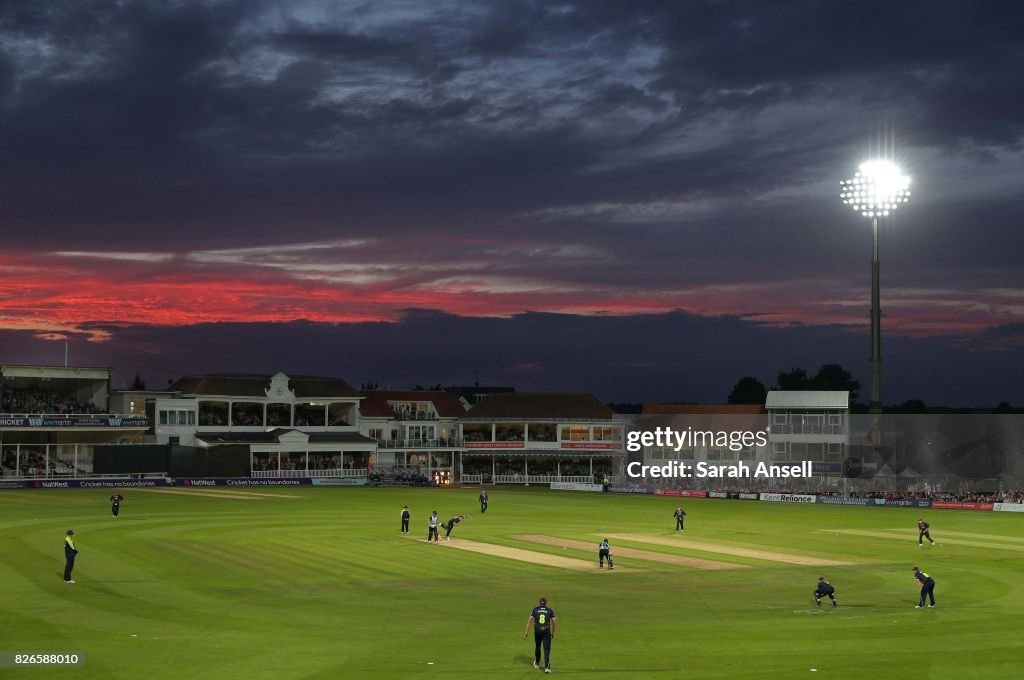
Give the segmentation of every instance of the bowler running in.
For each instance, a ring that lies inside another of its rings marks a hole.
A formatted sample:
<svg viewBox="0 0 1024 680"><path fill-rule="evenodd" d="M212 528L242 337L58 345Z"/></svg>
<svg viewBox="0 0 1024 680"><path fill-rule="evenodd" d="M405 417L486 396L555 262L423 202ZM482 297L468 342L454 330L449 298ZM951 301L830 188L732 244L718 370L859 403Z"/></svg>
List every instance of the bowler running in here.
<svg viewBox="0 0 1024 680"><path fill-rule="evenodd" d="M458 516L451 518L446 523L442 523L441 526L445 529L446 533L446 540L450 540L450 535L455 526L462 521L469 518L464 515L458 515Z"/></svg>

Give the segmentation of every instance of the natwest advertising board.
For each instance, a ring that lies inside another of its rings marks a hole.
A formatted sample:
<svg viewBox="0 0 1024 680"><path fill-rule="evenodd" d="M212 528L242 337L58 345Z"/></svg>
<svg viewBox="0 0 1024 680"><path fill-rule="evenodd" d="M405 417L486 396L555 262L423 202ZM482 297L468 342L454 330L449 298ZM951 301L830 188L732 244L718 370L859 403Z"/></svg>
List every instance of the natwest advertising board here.
<svg viewBox="0 0 1024 680"><path fill-rule="evenodd" d="M6 488L64 489L73 488L141 488L167 486L169 481L165 478L151 478L139 479L117 478L104 479L96 478L94 479L43 479L23 480L19 482L20 487L1 487Z"/></svg>

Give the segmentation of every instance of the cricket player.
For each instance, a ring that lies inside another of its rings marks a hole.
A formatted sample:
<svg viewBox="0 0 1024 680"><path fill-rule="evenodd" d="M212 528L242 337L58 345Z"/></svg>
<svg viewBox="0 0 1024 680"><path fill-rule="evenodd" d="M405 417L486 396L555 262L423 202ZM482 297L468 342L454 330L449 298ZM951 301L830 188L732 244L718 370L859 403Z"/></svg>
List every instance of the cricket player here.
<svg viewBox="0 0 1024 680"><path fill-rule="evenodd" d="M828 596L831 600L833 607L838 606L834 595L835 589L828 581L826 581L824 576L820 576L818 580L814 593L814 597L817 605L821 607L821 600L824 596Z"/></svg>
<svg viewBox="0 0 1024 680"><path fill-rule="evenodd" d="M436 510L434 510L428 520L428 537L427 542L429 543L432 537L434 544L438 543L438 528L439 518Z"/></svg>
<svg viewBox="0 0 1024 680"><path fill-rule="evenodd" d="M929 529L930 525L919 517L917 524L919 529L919 547L923 546L923 538L926 538L930 541L931 545L936 545L935 541L931 538Z"/></svg>
<svg viewBox="0 0 1024 680"><path fill-rule="evenodd" d="M677 507L673 514L676 520L676 531L684 531L684 518L686 517L686 513L681 507Z"/></svg>
<svg viewBox="0 0 1024 680"><path fill-rule="evenodd" d="M925 608L926 595L930 599L929 608L935 607L934 589L935 585L935 580L926 573L922 571L916 566L913 567L914 577L919 581L920 587L920 598L919 603L915 608Z"/></svg>
<svg viewBox="0 0 1024 680"><path fill-rule="evenodd" d="M112 517L116 518L119 516L119 512L120 504L124 499L123 495L119 493L115 493L110 496L111 507Z"/></svg>
<svg viewBox="0 0 1024 680"><path fill-rule="evenodd" d="M488 505L488 495L486 490L482 490L479 499L480 503L481 513L486 513Z"/></svg>
<svg viewBox="0 0 1024 680"><path fill-rule="evenodd" d="M607 559L609 569L614 569L613 559L609 543L606 537L599 545L599 568L603 568L605 559Z"/></svg>
<svg viewBox="0 0 1024 680"><path fill-rule="evenodd" d="M76 557L79 552L75 545L73 538L75 531L68 529L64 541L64 547L66 562L64 573L64 582L68 584L76 584L72 577L72 571L74 567Z"/></svg>
<svg viewBox="0 0 1024 680"><path fill-rule="evenodd" d="M409 526L411 515L410 511L407 505L402 508L401 514L401 533L405 534L409 534Z"/></svg>
<svg viewBox="0 0 1024 680"><path fill-rule="evenodd" d="M459 515L448 520L447 523L442 523L441 525L446 531L446 540L450 540L450 535L455 526L456 525L465 519L468 519L468 517L464 515Z"/></svg>
<svg viewBox="0 0 1024 680"><path fill-rule="evenodd" d="M556 621L555 612L547 606L547 599L541 596L538 606L534 607L529 617L524 635L524 640L528 636L531 625L533 626L535 639L535 660L533 666L536 670L540 668L541 652L542 645L544 652L544 673L551 673L550 658L551 644L555 633Z"/></svg>

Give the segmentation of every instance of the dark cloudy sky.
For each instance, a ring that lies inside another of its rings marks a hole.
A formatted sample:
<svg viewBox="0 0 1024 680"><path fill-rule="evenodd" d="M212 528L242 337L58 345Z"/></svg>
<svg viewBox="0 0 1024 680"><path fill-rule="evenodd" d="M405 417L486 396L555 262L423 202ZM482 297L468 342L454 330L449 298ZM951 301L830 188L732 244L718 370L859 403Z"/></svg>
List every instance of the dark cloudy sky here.
<svg viewBox="0 0 1024 680"><path fill-rule="evenodd" d="M913 201L882 228L885 401L919 398L930 404L1024 403L1024 193L1024 15L1016 2L487 2L96 2L0 2L0 361L59 363L68 337L74 362L115 366L124 380L140 372L152 387L185 373L217 370L320 373L399 386L479 380L527 389L588 390L605 399L722 401L737 378L750 373L770 384L781 369L839 361L867 385L870 226L839 202L838 185L885 137L913 180Z"/></svg>

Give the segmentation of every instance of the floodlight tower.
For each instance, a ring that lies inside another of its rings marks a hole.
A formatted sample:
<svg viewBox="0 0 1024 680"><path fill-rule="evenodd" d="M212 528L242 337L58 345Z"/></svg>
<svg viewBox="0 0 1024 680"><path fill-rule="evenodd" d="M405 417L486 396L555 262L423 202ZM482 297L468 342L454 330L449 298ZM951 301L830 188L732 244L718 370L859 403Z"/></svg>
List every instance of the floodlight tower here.
<svg viewBox="0 0 1024 680"><path fill-rule="evenodd" d="M879 414L882 408L881 391L881 356L879 256L879 218L886 217L901 204L908 201L910 194L909 188L911 180L893 162L886 160L872 160L862 163L853 178L841 181L841 197L845 203L863 216L871 219L873 236L872 266L871 347L871 370L872 378L870 412Z"/></svg>

